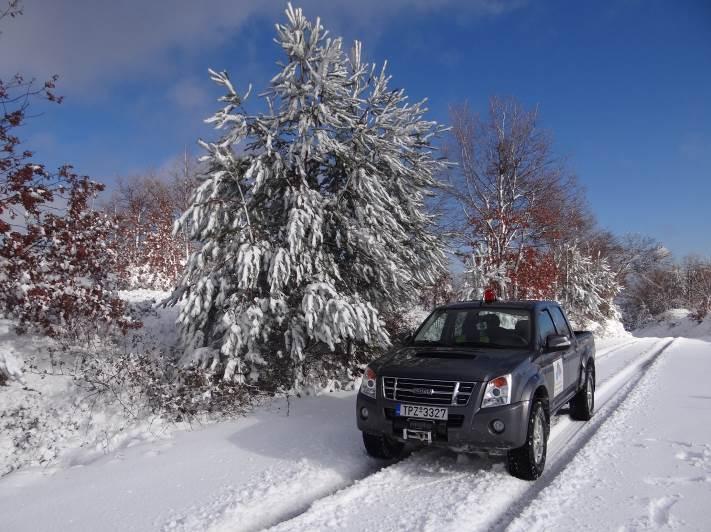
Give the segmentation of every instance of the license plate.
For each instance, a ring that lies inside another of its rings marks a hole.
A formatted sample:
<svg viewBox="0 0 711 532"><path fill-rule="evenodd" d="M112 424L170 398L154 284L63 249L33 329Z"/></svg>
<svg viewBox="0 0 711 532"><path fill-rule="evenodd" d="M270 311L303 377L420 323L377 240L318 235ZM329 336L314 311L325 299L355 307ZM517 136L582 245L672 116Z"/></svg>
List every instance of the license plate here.
<svg viewBox="0 0 711 532"><path fill-rule="evenodd" d="M447 420L448 418L448 409L443 407L435 407L416 405L398 404L396 407L396 416L426 419Z"/></svg>

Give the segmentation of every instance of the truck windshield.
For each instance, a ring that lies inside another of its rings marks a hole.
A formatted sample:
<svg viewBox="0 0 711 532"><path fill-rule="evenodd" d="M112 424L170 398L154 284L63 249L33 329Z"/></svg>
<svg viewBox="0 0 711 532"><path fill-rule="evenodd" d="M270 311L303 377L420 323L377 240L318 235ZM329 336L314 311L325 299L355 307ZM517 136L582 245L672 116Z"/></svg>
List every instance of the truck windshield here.
<svg viewBox="0 0 711 532"><path fill-rule="evenodd" d="M414 339L414 345L432 345L497 348L521 348L528 347L531 342L531 323L530 312L526 310L486 308L474 308L472 309L445 309L436 311L430 315Z"/></svg>

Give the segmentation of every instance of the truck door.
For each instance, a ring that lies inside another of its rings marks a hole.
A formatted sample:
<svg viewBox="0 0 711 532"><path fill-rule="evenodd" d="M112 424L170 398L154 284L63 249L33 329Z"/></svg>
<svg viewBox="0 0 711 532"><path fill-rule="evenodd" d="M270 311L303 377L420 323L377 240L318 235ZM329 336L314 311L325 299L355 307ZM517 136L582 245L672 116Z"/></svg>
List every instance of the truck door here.
<svg viewBox="0 0 711 532"><path fill-rule="evenodd" d="M537 328L539 336L539 342L542 347L542 351L539 360L540 365L549 390L552 394L551 406L556 409L559 404L559 400L563 398L563 393L566 387L564 372L564 365L563 352L557 351L549 352L547 349L547 340L548 336L558 334L551 315L548 310L543 310L538 312L537 321Z"/></svg>
<svg viewBox="0 0 711 532"><path fill-rule="evenodd" d="M573 388L577 385L579 376L579 371L581 363L580 359L581 355L574 334L566 320L561 309L556 306L551 306L550 311L558 333L567 336L570 340L571 346L568 350L559 352L563 355L563 359L565 378L565 386L566 392L572 392Z"/></svg>

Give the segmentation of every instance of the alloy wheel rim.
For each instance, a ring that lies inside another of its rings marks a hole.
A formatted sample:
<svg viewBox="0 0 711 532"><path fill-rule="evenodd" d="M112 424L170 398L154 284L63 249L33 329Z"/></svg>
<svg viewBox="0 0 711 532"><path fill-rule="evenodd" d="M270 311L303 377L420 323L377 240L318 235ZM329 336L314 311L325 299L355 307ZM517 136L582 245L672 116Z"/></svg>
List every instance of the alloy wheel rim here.
<svg viewBox="0 0 711 532"><path fill-rule="evenodd" d="M586 381L586 394L588 410L591 412L593 408L594 402L594 391L592 383L592 374L588 373Z"/></svg>
<svg viewBox="0 0 711 532"><path fill-rule="evenodd" d="M536 464L540 464L543 456L544 444L544 432L543 425L540 412L536 416L534 423L533 436L533 451L534 457Z"/></svg>

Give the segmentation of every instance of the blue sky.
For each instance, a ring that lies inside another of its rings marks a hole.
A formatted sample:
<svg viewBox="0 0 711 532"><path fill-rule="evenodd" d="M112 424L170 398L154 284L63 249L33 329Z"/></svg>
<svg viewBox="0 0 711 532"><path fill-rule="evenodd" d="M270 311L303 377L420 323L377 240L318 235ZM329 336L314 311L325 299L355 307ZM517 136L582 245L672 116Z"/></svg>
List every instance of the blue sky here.
<svg viewBox="0 0 711 532"><path fill-rule="evenodd" d="M618 0L594 2L538 1L365 0L349 2L306 0L300 4L311 18L319 14L333 34L362 39L366 58L376 62L389 61L394 86L404 87L413 98L429 97L432 119L447 123L449 104L464 100L483 112L490 95L514 96L529 106L538 104L543 124L553 132L556 150L579 177L601 226L617 233L637 232L656 237L677 255L692 253L711 256L711 223L707 214L711 201L711 1ZM279 49L273 42L273 23L283 20L284 2L251 2L244 0L169 1L25 0L25 16L3 23L0 45L4 52L0 75L17 71L43 78L57 72L61 77L58 91L67 97L61 106L34 108L43 115L33 120L23 133L38 159L52 165L70 161L80 172L111 184L116 177L167 167L185 147L197 154L196 138L215 135L201 120L217 109L218 92L207 77L207 68L227 69L238 86L260 89L275 72Z"/></svg>

